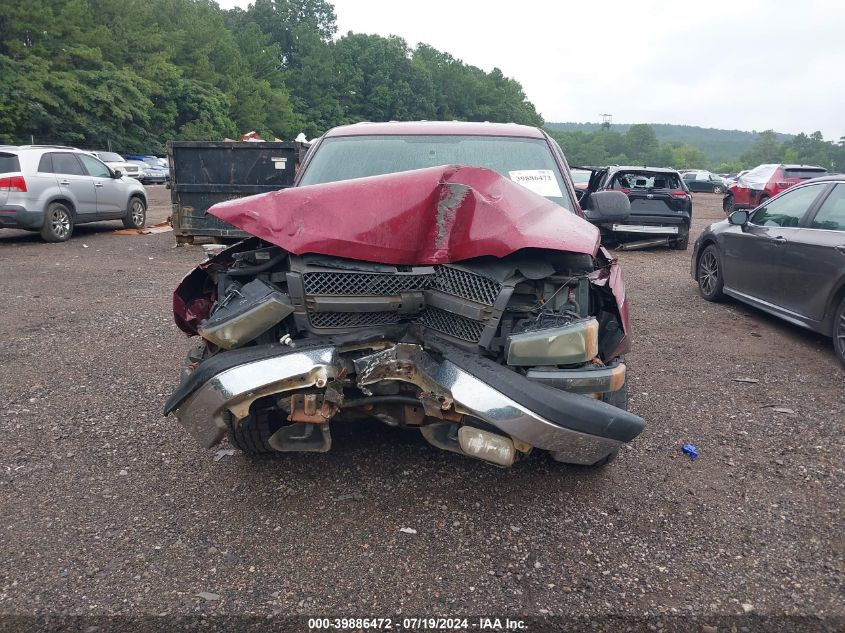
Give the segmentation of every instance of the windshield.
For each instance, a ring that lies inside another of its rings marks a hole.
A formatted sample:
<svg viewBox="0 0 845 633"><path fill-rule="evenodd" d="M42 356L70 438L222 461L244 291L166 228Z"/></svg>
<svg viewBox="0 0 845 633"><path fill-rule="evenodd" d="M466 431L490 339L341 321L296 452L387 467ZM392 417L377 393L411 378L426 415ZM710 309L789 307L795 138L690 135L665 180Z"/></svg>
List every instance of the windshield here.
<svg viewBox="0 0 845 633"><path fill-rule="evenodd" d="M328 138L321 142L299 184L304 186L444 165L462 165L488 168L534 191L565 208L570 209L569 199L565 196L563 180L548 143L544 139L467 135L412 135L402 136L376 135Z"/></svg>
<svg viewBox="0 0 845 633"><path fill-rule="evenodd" d="M97 152L97 157L102 161L108 163L120 162L124 162L124 159L118 154L111 152Z"/></svg>
<svg viewBox="0 0 845 633"><path fill-rule="evenodd" d="M659 189L668 189L677 190L681 189L678 174L669 172L657 172L642 170L636 171L621 171L616 173L613 177L610 189L616 190Z"/></svg>

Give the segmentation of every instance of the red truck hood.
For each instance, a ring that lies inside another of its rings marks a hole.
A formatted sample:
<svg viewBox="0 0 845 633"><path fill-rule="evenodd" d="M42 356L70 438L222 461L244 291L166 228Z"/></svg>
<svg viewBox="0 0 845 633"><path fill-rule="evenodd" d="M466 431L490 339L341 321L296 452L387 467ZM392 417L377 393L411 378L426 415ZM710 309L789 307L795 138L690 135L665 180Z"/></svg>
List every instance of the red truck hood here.
<svg viewBox="0 0 845 633"><path fill-rule="evenodd" d="M313 253L391 264L420 265L449 263L481 256L503 257L523 248L551 249L595 255L599 242L599 231L586 220L491 170L475 167L440 166L391 174L287 189L219 203L208 209L211 215L294 254Z"/></svg>

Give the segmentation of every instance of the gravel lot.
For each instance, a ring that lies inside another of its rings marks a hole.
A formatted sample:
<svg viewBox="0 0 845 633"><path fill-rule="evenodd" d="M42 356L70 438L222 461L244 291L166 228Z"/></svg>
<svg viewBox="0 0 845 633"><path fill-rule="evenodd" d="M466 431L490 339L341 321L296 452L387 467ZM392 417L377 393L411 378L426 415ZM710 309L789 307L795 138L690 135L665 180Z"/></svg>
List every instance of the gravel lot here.
<svg viewBox="0 0 845 633"><path fill-rule="evenodd" d="M430 447L417 435L374 425L336 429L333 451L324 455L294 455L258 461L237 454L216 460L161 411L190 343L171 322L170 290L203 255L199 247L174 248L174 235L115 236L119 222L80 226L69 243L48 246L32 233L0 230L0 426L6 439L0 447L0 614L78 615L315 614L329 616L464 615L695 615L701 623L748 613L737 625L763 622L752 615L818 615L834 628L843 624L843 426L845 422L844 375L827 340L736 303L713 305L700 300L689 274L689 252L658 250L621 253L637 339L629 359L632 409L648 421L647 430L604 471L565 467L540 458L504 471ZM722 215L717 196L696 193L694 234ZM169 215L168 191L149 186L151 223ZM694 463L679 450L686 441L697 445L701 456Z"/></svg>

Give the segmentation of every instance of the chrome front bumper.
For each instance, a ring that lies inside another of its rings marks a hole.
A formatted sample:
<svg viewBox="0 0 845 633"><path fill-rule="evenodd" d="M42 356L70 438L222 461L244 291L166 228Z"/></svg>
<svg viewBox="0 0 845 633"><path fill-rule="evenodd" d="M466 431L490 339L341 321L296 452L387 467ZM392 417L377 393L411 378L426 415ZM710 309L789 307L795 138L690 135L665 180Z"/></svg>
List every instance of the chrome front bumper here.
<svg viewBox="0 0 845 633"><path fill-rule="evenodd" d="M338 360L335 347L322 347L245 363L226 369L209 379L175 409L177 419L204 447L208 448L218 443L226 433L227 428L223 414L228 410L237 418L245 417L252 402L261 397L275 393L315 386L323 387L329 378L336 376ZM173 410L169 401L165 414Z"/></svg>
<svg viewBox="0 0 845 633"><path fill-rule="evenodd" d="M445 354L439 363L418 345L399 343L354 360L357 387L367 394L367 385L387 380L410 382L420 387L422 405L431 412L450 409L486 422L512 438L533 447L550 451L557 460L577 464L594 464L638 434L646 424L638 417L587 396L565 392L531 381L507 368L461 352ZM342 362L337 347L327 346L293 351L279 347L279 355L241 363L224 369L191 388L180 387L165 407L165 413L175 412L177 419L207 448L222 440L226 430L224 415L227 410L238 419L246 416L253 401L265 396L308 387L321 388L350 365ZM547 415L537 412L542 407Z"/></svg>

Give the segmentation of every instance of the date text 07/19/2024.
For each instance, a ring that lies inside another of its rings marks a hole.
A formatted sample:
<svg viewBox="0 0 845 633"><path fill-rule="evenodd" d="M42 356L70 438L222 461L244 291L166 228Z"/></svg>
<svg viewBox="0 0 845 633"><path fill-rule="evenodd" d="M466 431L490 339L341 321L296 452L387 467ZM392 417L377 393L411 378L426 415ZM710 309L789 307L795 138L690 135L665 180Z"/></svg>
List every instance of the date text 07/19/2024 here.
<svg viewBox="0 0 845 633"><path fill-rule="evenodd" d="M528 627L523 620L517 619L490 617L463 618L425 617L405 617L401 619L370 617L358 618L308 618L308 629L312 631L325 630L424 630L479 630L502 631L508 630L525 631Z"/></svg>

